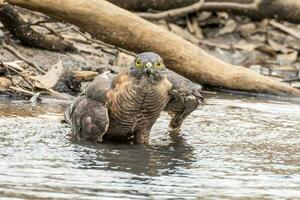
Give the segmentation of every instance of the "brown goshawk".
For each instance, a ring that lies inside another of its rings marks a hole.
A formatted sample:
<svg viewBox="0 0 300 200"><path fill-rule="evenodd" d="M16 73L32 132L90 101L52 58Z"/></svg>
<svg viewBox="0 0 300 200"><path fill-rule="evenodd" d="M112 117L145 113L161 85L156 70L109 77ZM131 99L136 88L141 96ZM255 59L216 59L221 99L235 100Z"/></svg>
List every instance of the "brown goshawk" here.
<svg viewBox="0 0 300 200"><path fill-rule="evenodd" d="M77 137L81 139L96 141L102 141L102 140L123 142L132 141L139 144L147 144L149 140L150 131L152 127L162 111L166 111L170 114L171 118L169 126L173 129L180 129L184 119L202 103L204 99L192 82L170 70L166 69L162 59L159 55L151 52L146 52L138 55L126 73L113 74L108 71L99 75L87 88L65 111L65 118L67 122L71 126L73 134Z"/></svg>

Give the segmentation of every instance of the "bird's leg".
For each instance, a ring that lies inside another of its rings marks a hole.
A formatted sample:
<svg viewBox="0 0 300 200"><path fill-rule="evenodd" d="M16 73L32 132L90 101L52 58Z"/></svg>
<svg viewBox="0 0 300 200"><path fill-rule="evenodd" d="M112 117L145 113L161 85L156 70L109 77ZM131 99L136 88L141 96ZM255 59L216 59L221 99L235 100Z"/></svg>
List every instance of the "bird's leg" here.
<svg viewBox="0 0 300 200"><path fill-rule="evenodd" d="M150 131L149 130L141 129L143 130L139 130L134 133L134 143L139 144L148 144L149 142Z"/></svg>
<svg viewBox="0 0 300 200"><path fill-rule="evenodd" d="M185 99L184 104L184 108L182 111L171 113L171 118L172 116L169 126L172 130L176 132L180 132L180 129L185 118L191 114L198 106L198 103L195 97L191 96L189 96Z"/></svg>
<svg viewBox="0 0 300 200"><path fill-rule="evenodd" d="M171 115L173 115L169 124L169 126L172 130L172 132L180 132L183 121L188 115L185 114L185 111L182 112L173 114Z"/></svg>

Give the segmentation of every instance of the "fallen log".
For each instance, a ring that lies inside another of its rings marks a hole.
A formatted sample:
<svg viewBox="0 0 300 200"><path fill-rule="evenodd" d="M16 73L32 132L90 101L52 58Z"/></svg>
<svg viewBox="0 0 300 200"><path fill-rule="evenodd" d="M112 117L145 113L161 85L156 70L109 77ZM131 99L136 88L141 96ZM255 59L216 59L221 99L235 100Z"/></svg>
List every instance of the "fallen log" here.
<svg viewBox="0 0 300 200"><path fill-rule="evenodd" d="M290 86L261 75L246 68L229 64L222 61L210 55L198 47L180 37L149 22L137 16L106 1L92 0L88 1L68 0L53 0L49 1L33 0L7 0L9 3L33 10L38 11L57 19L77 25L82 29L90 33L95 37L103 41L135 52L152 51L159 53L163 58L167 67L188 78L196 82L208 85L232 89L248 91L263 92L277 94L287 94L300 96L300 91Z"/></svg>
<svg viewBox="0 0 300 200"><path fill-rule="evenodd" d="M245 4L244 0L235 0L235 3L227 3L222 1L216 2L208 2L206 6L207 7L203 6L202 10L227 11L231 11L247 15L255 19L271 18L276 19L280 19L292 22L299 23L300 21L300 1L296 0L255 0L251 3ZM222 5L223 2L223 7Z"/></svg>
<svg viewBox="0 0 300 200"><path fill-rule="evenodd" d="M206 11L230 11L242 14L247 15L255 19L271 18L276 19L281 19L297 23L300 22L300 1L296 0L205 0L205 3L197 10ZM130 10L137 11L158 10L168 10L173 9L180 8L184 6L189 6L195 3L199 2L199 0L177 0L173 1L165 0L134 0L130 1L118 0L108 0L111 2L123 8ZM155 20L167 17L165 14L159 13L139 13L139 15L147 19L151 19Z"/></svg>
<svg viewBox="0 0 300 200"><path fill-rule="evenodd" d="M107 0L110 2L118 6L128 10L137 11L146 11L151 9L154 10L167 10L185 6L192 4L198 1L199 0L171 0L173 1L167 0L129 0L131 1L125 0Z"/></svg>

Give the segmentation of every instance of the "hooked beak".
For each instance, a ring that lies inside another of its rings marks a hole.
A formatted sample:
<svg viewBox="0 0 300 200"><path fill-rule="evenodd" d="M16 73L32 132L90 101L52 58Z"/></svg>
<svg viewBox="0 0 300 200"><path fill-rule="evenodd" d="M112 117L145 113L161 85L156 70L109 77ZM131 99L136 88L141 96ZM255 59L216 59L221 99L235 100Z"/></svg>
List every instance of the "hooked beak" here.
<svg viewBox="0 0 300 200"><path fill-rule="evenodd" d="M154 74L155 70L154 71L153 66L151 62L147 62L145 66L145 71L148 77L153 74Z"/></svg>

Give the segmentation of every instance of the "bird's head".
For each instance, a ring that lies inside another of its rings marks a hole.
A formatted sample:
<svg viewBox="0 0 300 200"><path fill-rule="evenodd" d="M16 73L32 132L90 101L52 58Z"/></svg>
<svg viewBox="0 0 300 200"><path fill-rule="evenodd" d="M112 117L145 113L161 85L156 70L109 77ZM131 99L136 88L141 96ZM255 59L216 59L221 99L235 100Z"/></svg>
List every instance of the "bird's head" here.
<svg viewBox="0 0 300 200"><path fill-rule="evenodd" d="M165 69L165 66L162 59L158 54L151 52L143 52L145 53L138 54L135 59L130 68L130 73L137 78L146 78L150 80L160 80L164 77L163 76L162 74Z"/></svg>

